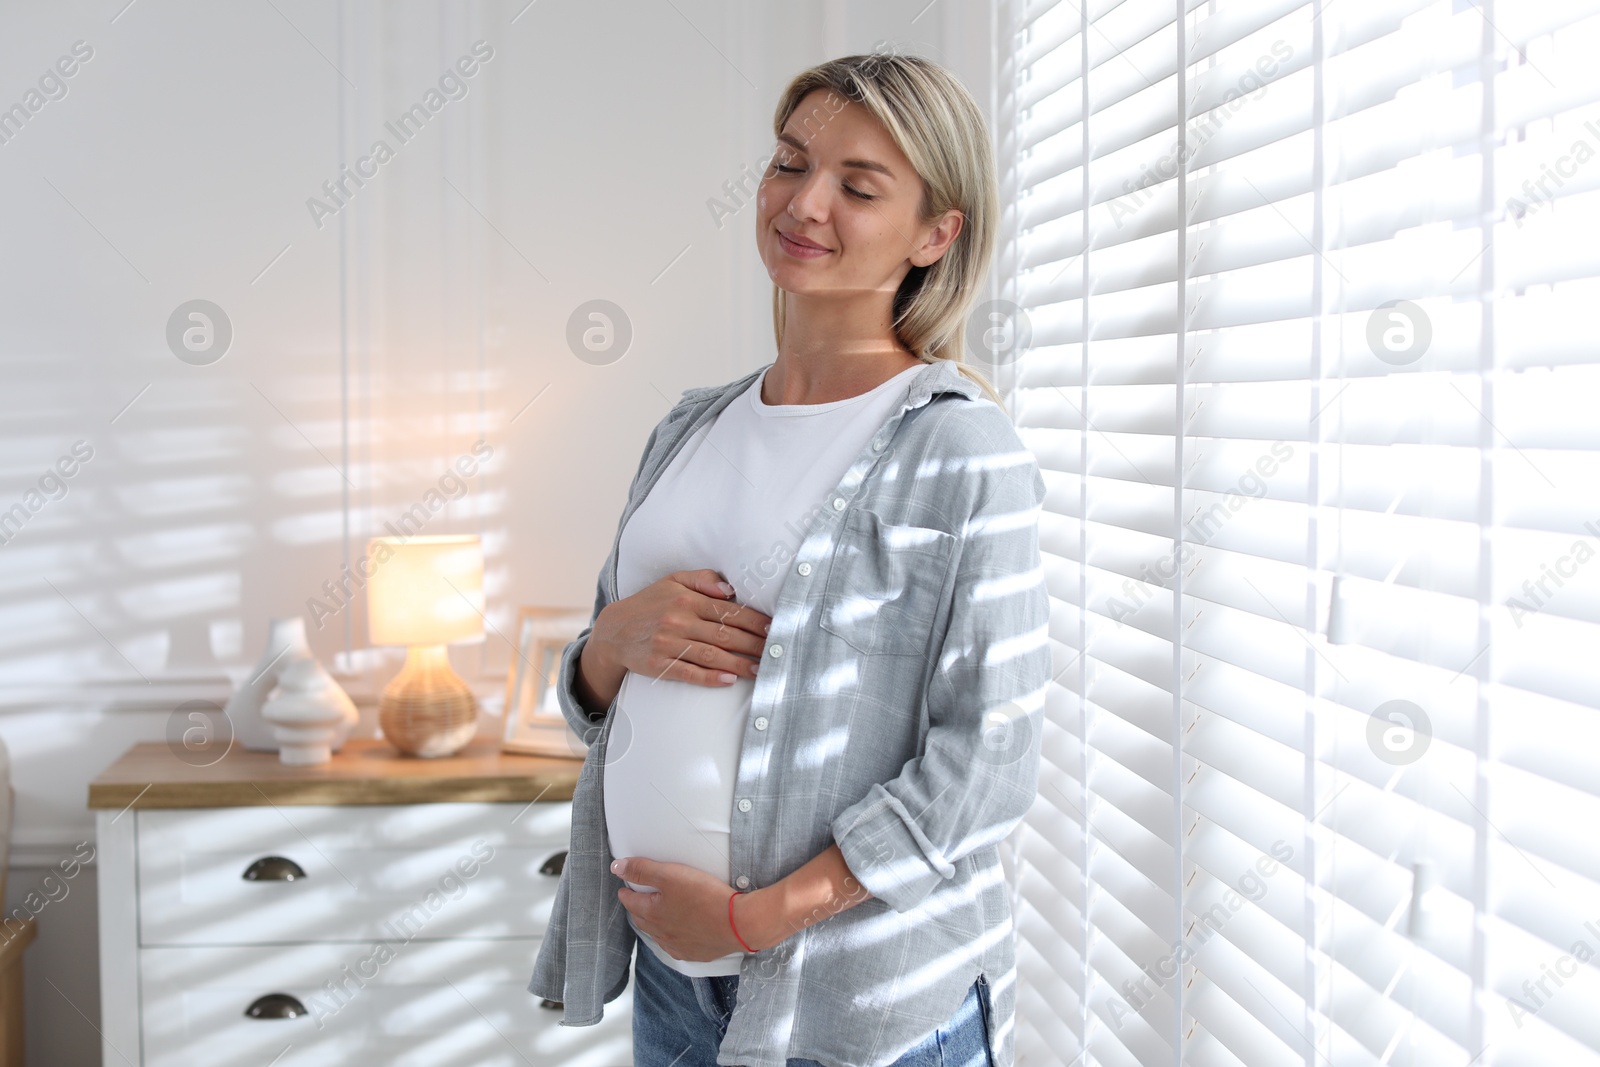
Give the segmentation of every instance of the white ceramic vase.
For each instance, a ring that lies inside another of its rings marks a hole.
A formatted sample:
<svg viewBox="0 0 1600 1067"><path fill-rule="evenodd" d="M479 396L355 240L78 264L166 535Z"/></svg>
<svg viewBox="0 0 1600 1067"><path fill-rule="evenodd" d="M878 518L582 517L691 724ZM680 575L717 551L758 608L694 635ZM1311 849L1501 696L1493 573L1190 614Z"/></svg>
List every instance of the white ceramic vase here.
<svg viewBox="0 0 1600 1067"><path fill-rule="evenodd" d="M262 717L262 708L284 671L296 661L314 659L307 638L303 616L270 620L267 646L259 662L232 696L225 708L225 714L232 725L235 739L246 749L258 751L279 751L279 744L272 725ZM341 724L330 750L338 751L359 719L358 715Z"/></svg>
<svg viewBox="0 0 1600 1067"><path fill-rule="evenodd" d="M273 728L281 763L301 765L327 762L335 748L359 717L355 704L326 670L313 658L296 659L279 674L276 688L261 709L262 718Z"/></svg>

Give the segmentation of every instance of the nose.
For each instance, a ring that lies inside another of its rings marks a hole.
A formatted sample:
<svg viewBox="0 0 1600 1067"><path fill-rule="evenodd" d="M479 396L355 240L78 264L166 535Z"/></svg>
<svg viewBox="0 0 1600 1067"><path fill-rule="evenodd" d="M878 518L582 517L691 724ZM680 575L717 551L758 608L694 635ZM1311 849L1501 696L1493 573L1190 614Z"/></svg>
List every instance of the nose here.
<svg viewBox="0 0 1600 1067"><path fill-rule="evenodd" d="M812 171L804 179L791 197L786 210L793 217L801 221L825 221L826 190L822 185L822 175L816 171Z"/></svg>

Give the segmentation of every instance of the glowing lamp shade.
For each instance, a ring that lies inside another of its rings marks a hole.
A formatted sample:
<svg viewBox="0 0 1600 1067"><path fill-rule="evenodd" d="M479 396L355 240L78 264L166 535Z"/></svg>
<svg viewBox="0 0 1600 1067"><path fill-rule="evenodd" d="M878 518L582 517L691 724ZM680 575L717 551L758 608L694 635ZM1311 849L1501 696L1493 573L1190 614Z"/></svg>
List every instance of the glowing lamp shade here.
<svg viewBox="0 0 1600 1067"><path fill-rule="evenodd" d="M472 535L373 539L367 548L374 569L367 588L370 642L374 645L431 646L483 639L483 552L478 538Z"/></svg>
<svg viewBox="0 0 1600 1067"><path fill-rule="evenodd" d="M367 584L369 636L373 645L405 645L408 649L405 666L383 691L379 707L379 722L385 737L403 753L426 758L452 755L470 742L477 730L477 701L469 686L451 669L445 645L483 638L483 552L476 536L422 536L403 538L377 538L369 543L367 557L373 570Z"/></svg>

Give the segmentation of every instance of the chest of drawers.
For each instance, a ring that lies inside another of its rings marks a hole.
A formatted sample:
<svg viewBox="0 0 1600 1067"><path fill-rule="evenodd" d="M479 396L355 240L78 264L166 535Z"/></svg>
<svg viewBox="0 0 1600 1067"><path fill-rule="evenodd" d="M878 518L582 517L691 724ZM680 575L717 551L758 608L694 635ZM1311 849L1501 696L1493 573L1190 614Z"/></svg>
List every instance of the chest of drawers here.
<svg viewBox="0 0 1600 1067"><path fill-rule="evenodd" d="M350 740L329 765L284 767L273 754L235 750L202 768L180 760L162 744L137 745L90 785L90 804L97 816L103 1056L104 1064L311 1067L326 1065L508 1067L527 1064L611 1067L632 1062L630 989L595 1027L560 1027L560 1014L526 991L568 846L571 790L579 767L571 761L501 754L493 744L474 745L448 760L405 760L383 742Z"/></svg>

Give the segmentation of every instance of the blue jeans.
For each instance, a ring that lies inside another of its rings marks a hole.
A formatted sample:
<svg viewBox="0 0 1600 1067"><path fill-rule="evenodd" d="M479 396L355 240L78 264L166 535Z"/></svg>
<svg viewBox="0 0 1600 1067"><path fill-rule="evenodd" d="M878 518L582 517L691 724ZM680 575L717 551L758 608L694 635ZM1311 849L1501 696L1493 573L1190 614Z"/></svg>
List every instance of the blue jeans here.
<svg viewBox="0 0 1600 1067"><path fill-rule="evenodd" d="M739 976L688 977L662 963L646 945L637 941L634 968L633 1028L635 1067L716 1067L716 1057L734 1007ZM992 1067L978 986L976 981L953 1017L889 1067ZM814 1060L789 1058L787 1067L823 1067Z"/></svg>

